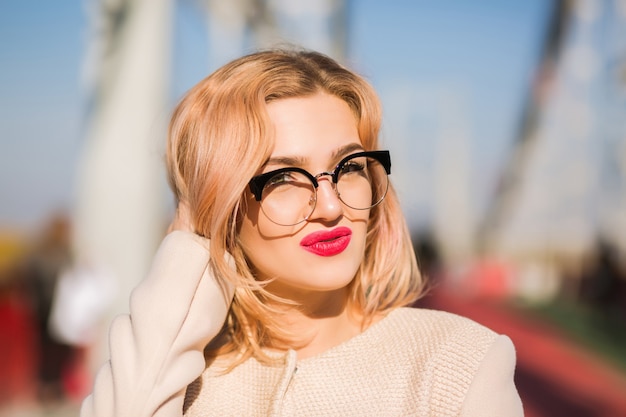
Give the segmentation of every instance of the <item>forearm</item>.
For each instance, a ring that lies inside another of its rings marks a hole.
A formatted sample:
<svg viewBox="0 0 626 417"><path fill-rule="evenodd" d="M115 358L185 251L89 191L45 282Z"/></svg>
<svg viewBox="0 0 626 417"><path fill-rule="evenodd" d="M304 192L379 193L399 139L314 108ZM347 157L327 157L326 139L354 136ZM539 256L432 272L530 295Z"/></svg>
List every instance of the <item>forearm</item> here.
<svg viewBox="0 0 626 417"><path fill-rule="evenodd" d="M203 348L218 333L224 321L232 295L232 288L226 288L226 292L209 273L207 267L209 261L208 240L188 232L172 232L163 241L155 257L150 273L133 292L131 297L130 314L116 318L112 324L109 337L110 345L110 358L97 375L93 392L84 402L81 411L81 417L134 417L151 416L166 417L182 415L185 387L201 374L204 368Z"/></svg>

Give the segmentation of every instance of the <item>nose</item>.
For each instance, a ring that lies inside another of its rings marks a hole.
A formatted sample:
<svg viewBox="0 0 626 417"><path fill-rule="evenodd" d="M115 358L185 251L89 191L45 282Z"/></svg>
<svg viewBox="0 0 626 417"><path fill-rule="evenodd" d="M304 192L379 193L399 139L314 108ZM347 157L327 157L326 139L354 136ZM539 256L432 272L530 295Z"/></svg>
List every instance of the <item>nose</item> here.
<svg viewBox="0 0 626 417"><path fill-rule="evenodd" d="M309 220L317 219L318 220L331 221L335 220L343 214L343 206L337 195L332 179L327 175L318 175L317 201L313 213L310 215Z"/></svg>

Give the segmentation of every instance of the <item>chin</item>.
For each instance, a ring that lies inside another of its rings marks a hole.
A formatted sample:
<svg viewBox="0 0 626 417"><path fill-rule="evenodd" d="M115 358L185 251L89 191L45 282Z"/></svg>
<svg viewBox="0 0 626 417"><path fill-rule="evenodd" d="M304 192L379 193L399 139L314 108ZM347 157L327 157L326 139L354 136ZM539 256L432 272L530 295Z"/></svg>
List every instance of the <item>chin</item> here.
<svg viewBox="0 0 626 417"><path fill-rule="evenodd" d="M333 268L333 271L324 271L324 268L313 268L309 269L314 273L305 275L299 274L291 275L289 279L279 278L267 287L269 291L276 292L299 292L303 291L308 292L334 292L348 287L354 279L355 274L347 275L345 273L337 274L337 269Z"/></svg>
<svg viewBox="0 0 626 417"><path fill-rule="evenodd" d="M348 286L352 283L356 274L356 269L353 274L346 275L345 273L337 274L337 270L327 272L322 269L318 269L313 276L306 279L302 286L307 287L311 290L318 291L334 291L339 290ZM348 271L352 268L345 267L344 271Z"/></svg>
<svg viewBox="0 0 626 417"><path fill-rule="evenodd" d="M354 278L349 279L345 280L338 279L340 280L333 280L332 282L324 283L318 283L318 285L312 286L311 290L321 292L331 292L340 290L344 289L350 285Z"/></svg>

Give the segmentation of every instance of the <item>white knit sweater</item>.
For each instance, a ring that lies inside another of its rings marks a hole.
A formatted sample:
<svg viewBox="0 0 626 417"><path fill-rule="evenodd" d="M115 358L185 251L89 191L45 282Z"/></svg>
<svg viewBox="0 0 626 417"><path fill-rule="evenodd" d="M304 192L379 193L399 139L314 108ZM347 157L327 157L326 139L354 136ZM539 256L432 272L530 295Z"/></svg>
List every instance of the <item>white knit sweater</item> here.
<svg viewBox="0 0 626 417"><path fill-rule="evenodd" d="M287 352L277 366L266 366L253 359L248 360L226 375L221 374L222 366L218 363L213 363L187 391L186 415L190 417L213 416L455 416L463 415L496 416L522 415L519 399L512 383L514 362L513 347L508 338L497 335L488 329L462 317L438 311L402 308L396 310L361 334L340 345L312 358L297 360L294 351ZM472 387L473 381L481 368L494 376L481 387ZM495 408L502 394L511 400L504 408ZM470 412L469 407L481 407ZM469 395L471 386L475 393ZM481 396L480 400L471 396ZM493 395L481 395L488 392Z"/></svg>
<svg viewBox="0 0 626 417"><path fill-rule="evenodd" d="M174 232L165 239L155 258L150 274L132 294L130 314L117 318L112 325L110 337L111 357L98 374L93 392L83 403L80 417L180 417L184 414L189 417L212 416L523 416L521 403L513 382L515 355L513 346L509 339L467 319L444 312L405 308L395 310L361 334L317 356L299 361L292 350L279 356L276 364L268 367L251 358L227 374L220 373L224 364L217 361L206 368L202 354L203 347L218 331L224 319L232 292L229 287L225 297L206 269L208 261L208 241L190 233Z"/></svg>

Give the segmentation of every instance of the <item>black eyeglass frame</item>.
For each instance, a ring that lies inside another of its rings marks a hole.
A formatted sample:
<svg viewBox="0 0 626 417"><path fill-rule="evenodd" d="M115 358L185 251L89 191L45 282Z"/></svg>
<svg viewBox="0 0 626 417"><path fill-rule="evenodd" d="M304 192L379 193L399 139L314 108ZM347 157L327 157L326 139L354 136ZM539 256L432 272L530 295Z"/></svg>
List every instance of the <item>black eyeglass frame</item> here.
<svg viewBox="0 0 626 417"><path fill-rule="evenodd" d="M260 202L262 198L262 193L265 186L272 177L283 172L299 172L306 176L313 184L316 190L319 186L317 178L327 175L331 176L333 184L336 187L341 170L346 162L354 158L361 157L366 157L374 159L380 163L384 168L387 175L391 174L391 165L390 152L387 150L380 150L378 151L366 151L354 153L343 158L335 167L332 171L319 173L315 176L302 168L296 167L287 167L281 168L255 176L249 181L249 188L251 192L255 197L255 200Z"/></svg>

